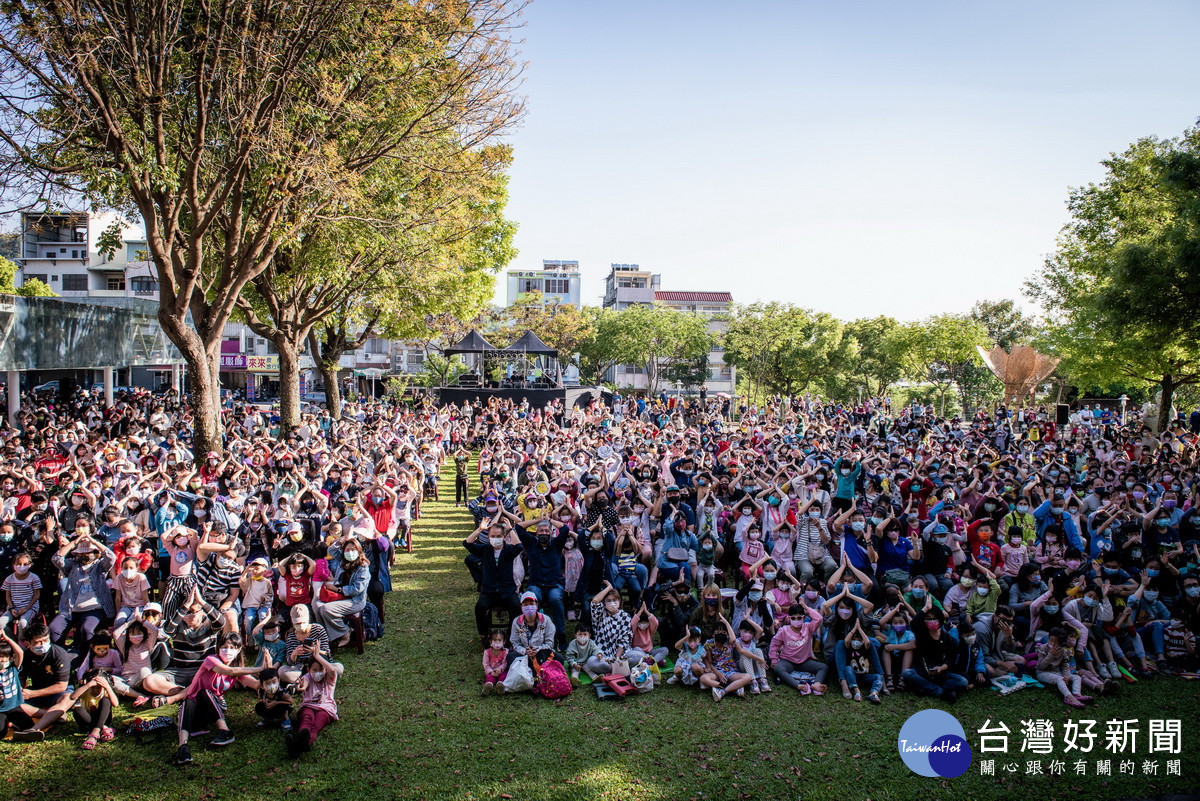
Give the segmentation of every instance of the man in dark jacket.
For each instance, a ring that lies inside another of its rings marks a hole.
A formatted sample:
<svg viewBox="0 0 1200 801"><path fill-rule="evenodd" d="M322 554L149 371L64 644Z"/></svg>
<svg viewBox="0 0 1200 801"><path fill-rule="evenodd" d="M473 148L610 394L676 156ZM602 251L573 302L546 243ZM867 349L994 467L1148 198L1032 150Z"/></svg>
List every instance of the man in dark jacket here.
<svg viewBox="0 0 1200 801"><path fill-rule="evenodd" d="M523 550L516 533L510 528L507 532L497 517L488 522L481 523L462 544L474 556L479 557L480 581L480 591L475 610L477 629L481 637L486 639L489 634L489 609L500 606L508 609L513 620L520 614L520 605L513 573L513 564ZM487 530L487 542L480 542L480 536Z"/></svg>

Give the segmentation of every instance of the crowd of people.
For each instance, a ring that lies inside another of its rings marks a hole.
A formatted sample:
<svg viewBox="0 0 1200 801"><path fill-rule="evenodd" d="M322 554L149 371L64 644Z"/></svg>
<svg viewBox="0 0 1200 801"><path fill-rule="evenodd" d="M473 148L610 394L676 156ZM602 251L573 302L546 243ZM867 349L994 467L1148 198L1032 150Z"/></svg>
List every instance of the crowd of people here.
<svg viewBox="0 0 1200 801"><path fill-rule="evenodd" d="M1045 408L994 408L963 419L936 417L929 406L892 409L886 400L844 406L808 398L781 398L733 410L730 399L616 399L611 406L545 410L501 401L456 413L480 452L477 477L460 453L456 477L476 527L463 544L479 592L474 614L483 649L483 694L529 688L529 667L558 662L578 684L650 672L667 683L702 688L714 697L765 693L782 684L804 695L831 694L874 703L903 690L953 703L963 692L1044 688L1071 707L1083 707L1131 682L1197 670L1195 637L1200 628L1200 483L1197 458L1200 411L1172 420L1161 435L1140 420L1090 408L1060 428Z"/></svg>
<svg viewBox="0 0 1200 801"><path fill-rule="evenodd" d="M551 686L555 663L574 686L626 675L641 690L668 683L703 689L716 699L788 689L875 703L904 690L952 702L965 691L1041 687L1077 708L1129 682L1197 670L1195 636L1200 627L1200 480L1196 474L1200 412L1156 434L1136 416L1080 415L1058 428L1043 409L996 409L965 419L940 419L922 405L892 410L885 400L846 407L804 397L735 408L729 399L616 399L575 408L491 400L467 405L348 403L340 420L319 409L288 431L259 407L231 402L223 411L224 451L193 456L190 409L174 398L124 392L110 409L85 391L68 402L26 402L16 426L0 428L0 732L21 743L44 739L61 721L72 720L86 751L112 740L119 705L141 714L176 706L174 763L189 764L191 738L207 732L216 748L233 742L225 695L249 693L259 728L277 730L290 757L306 752L338 714L336 687L344 672L334 653L381 630L396 552L410 545L423 500L437 499L441 467L453 465L455 502L476 524L462 545L479 591L474 613L481 644L483 694Z"/></svg>
<svg viewBox="0 0 1200 801"><path fill-rule="evenodd" d="M278 730L290 757L310 750L322 729L338 718L336 688L343 671L334 652L383 629L383 595L391 590L390 571L397 549L407 546L425 489L444 458L440 435L414 412L351 404L338 422L325 409L306 415L300 427L282 432L277 418L255 406L231 403L223 410L224 452L192 455L190 409L176 399L139 392L122 393L110 409L86 390L65 403L26 397L17 425L0 429L0 586L5 604L0 619L0 732L19 742L42 741L61 719L73 719L87 751L116 737L114 714L122 703L145 715L177 704L175 763L192 762L189 740L208 732L214 747L235 741L227 720L226 692L235 688L254 695L258 726Z"/></svg>

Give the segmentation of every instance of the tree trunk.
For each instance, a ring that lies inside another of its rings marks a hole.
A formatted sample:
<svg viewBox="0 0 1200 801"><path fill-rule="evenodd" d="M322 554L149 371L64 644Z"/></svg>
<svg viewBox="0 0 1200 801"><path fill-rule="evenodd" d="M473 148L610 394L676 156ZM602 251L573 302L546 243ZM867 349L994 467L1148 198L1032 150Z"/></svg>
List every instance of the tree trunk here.
<svg viewBox="0 0 1200 801"><path fill-rule="evenodd" d="M325 386L326 400L326 405L333 419L341 420L341 408L340 385L338 378L337 361L331 365L323 361L318 363L318 368Z"/></svg>
<svg viewBox="0 0 1200 801"><path fill-rule="evenodd" d="M179 349L186 363L193 386L192 398L193 416L193 454L199 462L207 452L221 453L223 449L223 429L220 411L220 328L212 342L206 343L197 331L188 326L182 318L177 318L160 307L159 320L166 335Z"/></svg>
<svg viewBox="0 0 1200 801"><path fill-rule="evenodd" d="M280 433L282 437L300 425L299 368L300 342L291 342L287 337L279 336L272 341L279 352L280 370Z"/></svg>
<svg viewBox="0 0 1200 801"><path fill-rule="evenodd" d="M1171 417L1171 409L1174 395L1177 385L1172 374L1164 374L1160 381L1161 392L1159 400L1159 411L1155 429L1157 434L1162 434L1166 429Z"/></svg>
<svg viewBox="0 0 1200 801"><path fill-rule="evenodd" d="M331 335L327 330L323 341L319 339L315 331L310 331L307 340L311 355L323 380L326 396L326 405L334 421L340 421L342 417L342 406L338 376L341 357L344 351L344 337Z"/></svg>

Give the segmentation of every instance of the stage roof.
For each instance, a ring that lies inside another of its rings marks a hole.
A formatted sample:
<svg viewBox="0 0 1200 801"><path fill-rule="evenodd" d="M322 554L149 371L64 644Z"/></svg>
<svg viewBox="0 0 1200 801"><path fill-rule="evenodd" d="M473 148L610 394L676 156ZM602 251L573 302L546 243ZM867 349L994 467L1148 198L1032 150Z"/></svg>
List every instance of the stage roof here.
<svg viewBox="0 0 1200 801"><path fill-rule="evenodd" d="M464 353L478 353L498 350L479 334L477 330L472 329L463 339L451 347L443 350L444 355L450 355Z"/></svg>

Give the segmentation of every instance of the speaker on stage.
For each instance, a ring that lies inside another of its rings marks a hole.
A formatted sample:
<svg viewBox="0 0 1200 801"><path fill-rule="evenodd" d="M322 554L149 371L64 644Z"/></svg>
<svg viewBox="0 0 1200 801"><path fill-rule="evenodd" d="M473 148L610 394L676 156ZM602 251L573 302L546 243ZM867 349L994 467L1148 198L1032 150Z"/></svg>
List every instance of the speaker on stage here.
<svg viewBox="0 0 1200 801"><path fill-rule="evenodd" d="M1066 425L1069 421L1070 409L1069 404L1058 403L1056 410L1056 424L1061 425Z"/></svg>

